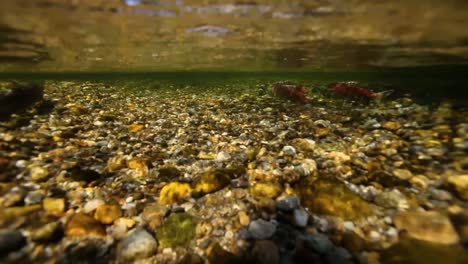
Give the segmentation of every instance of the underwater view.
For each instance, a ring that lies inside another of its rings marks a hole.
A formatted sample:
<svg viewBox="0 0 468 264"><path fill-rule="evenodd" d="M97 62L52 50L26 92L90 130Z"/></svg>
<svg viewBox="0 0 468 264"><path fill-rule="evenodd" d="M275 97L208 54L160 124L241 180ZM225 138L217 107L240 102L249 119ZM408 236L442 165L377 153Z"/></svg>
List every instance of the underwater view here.
<svg viewBox="0 0 468 264"><path fill-rule="evenodd" d="M0 2L0 263L78 263L291 264L468 263L468 30L468 2L464 0L416 0L412 1L332 0L17 0Z"/></svg>

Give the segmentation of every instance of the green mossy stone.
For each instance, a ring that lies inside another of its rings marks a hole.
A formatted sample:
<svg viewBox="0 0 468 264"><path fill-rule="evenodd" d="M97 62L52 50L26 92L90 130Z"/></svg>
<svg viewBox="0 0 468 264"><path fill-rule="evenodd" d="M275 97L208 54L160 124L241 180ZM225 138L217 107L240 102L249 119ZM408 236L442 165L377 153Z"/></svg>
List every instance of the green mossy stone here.
<svg viewBox="0 0 468 264"><path fill-rule="evenodd" d="M232 179L236 177L239 173L238 168L227 169L229 168L217 168L219 169L209 170L202 174L196 183L194 189L194 196L199 197L206 194L215 192L220 190L229 185Z"/></svg>
<svg viewBox="0 0 468 264"><path fill-rule="evenodd" d="M307 207L313 212L319 214L338 216L346 220L353 220L368 216L372 213L368 203L352 192L342 183L336 180L320 179L314 181L306 178L298 185L296 189L300 196L302 204Z"/></svg>
<svg viewBox="0 0 468 264"><path fill-rule="evenodd" d="M191 216L185 213L174 213L169 216L158 230L156 236L161 247L164 248L172 248L178 246L183 246L189 243L193 238L195 234L195 229L196 225Z"/></svg>

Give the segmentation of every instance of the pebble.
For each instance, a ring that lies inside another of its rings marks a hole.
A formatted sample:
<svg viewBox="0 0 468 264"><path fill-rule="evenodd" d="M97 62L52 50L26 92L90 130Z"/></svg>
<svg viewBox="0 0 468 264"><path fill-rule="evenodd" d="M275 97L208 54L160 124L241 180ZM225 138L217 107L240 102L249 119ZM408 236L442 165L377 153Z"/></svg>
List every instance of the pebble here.
<svg viewBox="0 0 468 264"><path fill-rule="evenodd" d="M314 151L314 150L316 147L316 143L314 140L305 138L297 138L293 140L293 143L299 150L304 151Z"/></svg>
<svg viewBox="0 0 468 264"><path fill-rule="evenodd" d="M394 189L390 191L385 191L378 194L375 198L375 203L380 206L388 208L391 208L403 210L408 209L409 207L408 201L407 201L405 196L398 190Z"/></svg>
<svg viewBox="0 0 468 264"><path fill-rule="evenodd" d="M95 212L94 215L95 219L104 224L111 224L117 219L121 217L122 213L120 206L113 204L105 204L97 207Z"/></svg>
<svg viewBox="0 0 468 264"><path fill-rule="evenodd" d="M382 126L383 128L393 131L397 130L401 128L401 124L397 122L393 121L389 121L385 122Z"/></svg>
<svg viewBox="0 0 468 264"><path fill-rule="evenodd" d="M448 177L447 181L450 186L454 189L458 197L464 200L468 200L468 175L454 175L449 177Z"/></svg>
<svg viewBox="0 0 468 264"><path fill-rule="evenodd" d="M113 225L110 228L110 234L116 239L117 239L121 240L127 234L128 230L134 227L136 223L133 219L125 218L120 218L116 220L115 220Z"/></svg>
<svg viewBox="0 0 468 264"><path fill-rule="evenodd" d="M294 219L293 224L299 227L306 227L308 222L309 215L308 212L302 209L295 209L293 213Z"/></svg>
<svg viewBox="0 0 468 264"><path fill-rule="evenodd" d="M412 171L410 171L406 169L396 169L393 171L393 175L398 178L402 180L408 180L413 176L411 172Z"/></svg>
<svg viewBox="0 0 468 264"><path fill-rule="evenodd" d="M428 188L429 184L429 179L423 175L415 175L410 179L410 183L417 188L422 189L424 190Z"/></svg>
<svg viewBox="0 0 468 264"><path fill-rule="evenodd" d="M309 247L315 251L320 254L325 254L330 251L335 247L334 244L330 241L328 237L322 234L314 234L306 237L306 241L305 241Z"/></svg>
<svg viewBox="0 0 468 264"><path fill-rule="evenodd" d="M72 216L71 216L65 226L65 235L68 237L96 236L97 237L105 237L106 233L104 227L101 223L96 220L92 217L83 213L78 213Z"/></svg>
<svg viewBox="0 0 468 264"><path fill-rule="evenodd" d="M42 167L35 166L30 169L31 180L35 181L36 182L45 180L49 175L49 171L46 168Z"/></svg>
<svg viewBox="0 0 468 264"><path fill-rule="evenodd" d="M398 230L406 230L410 236L416 239L422 240L434 243L447 244L453 244L458 243L459 239L458 235L451 223L450 219L447 216L435 211L428 211L426 212L401 212L394 216L393 222Z"/></svg>
<svg viewBox="0 0 468 264"><path fill-rule="evenodd" d="M117 247L117 251L118 259L125 262L132 261L140 259L149 257L156 253L158 246L157 242L154 237L143 228L137 228L130 232L127 236L118 243Z"/></svg>
<svg viewBox="0 0 468 264"><path fill-rule="evenodd" d="M451 201L453 198L452 194L450 192L440 189L430 188L428 191L431 198L441 201Z"/></svg>
<svg viewBox="0 0 468 264"><path fill-rule="evenodd" d="M27 241L26 239L20 231L14 230L0 230L0 257L5 254L7 254L11 252L16 251L20 249L26 245Z"/></svg>
<svg viewBox="0 0 468 264"><path fill-rule="evenodd" d="M103 200L99 199L94 199L90 200L85 204L83 209L85 213L90 213L95 210L99 206L105 204L105 202Z"/></svg>
<svg viewBox="0 0 468 264"><path fill-rule="evenodd" d="M343 223L344 231L347 232L352 232L355 228L355 226L353 222L351 221L346 221Z"/></svg>
<svg viewBox="0 0 468 264"><path fill-rule="evenodd" d="M65 210L66 207L65 200L64 198L54 198L48 197L43 200L43 207L46 212L51 215L58 215L62 214Z"/></svg>
<svg viewBox="0 0 468 264"><path fill-rule="evenodd" d="M285 155L289 156L293 156L296 155L296 149L292 146L286 145L288 146L284 146L282 150L284 154Z"/></svg>
<svg viewBox="0 0 468 264"><path fill-rule="evenodd" d="M230 160L231 159L231 155L229 153L225 152L221 152L217 153L215 160L219 162L225 162Z"/></svg>
<svg viewBox="0 0 468 264"><path fill-rule="evenodd" d="M242 211L240 212L239 213L239 221L242 226L248 226L250 223L250 218L247 214L246 212Z"/></svg>
<svg viewBox="0 0 468 264"><path fill-rule="evenodd" d="M281 197L277 199L276 206L279 210L286 212L291 212L298 208L300 203L299 198L295 196L288 196L286 197Z"/></svg>
<svg viewBox="0 0 468 264"><path fill-rule="evenodd" d="M254 239L263 240L267 239L273 236L273 235L276 231L276 225L270 222L266 221L262 219L258 219L253 221L249 224L248 230L250 234Z"/></svg>
<svg viewBox="0 0 468 264"><path fill-rule="evenodd" d="M162 223L164 218L168 212L168 208L164 205L162 205L155 203L156 204L151 204L146 206L143 211L142 215L142 219L147 223L150 230L152 231L156 231L160 227Z"/></svg>
<svg viewBox="0 0 468 264"><path fill-rule="evenodd" d="M31 191L33 192L29 192L25 198L24 201L26 205L31 205L41 203L45 196L43 192L41 191Z"/></svg>

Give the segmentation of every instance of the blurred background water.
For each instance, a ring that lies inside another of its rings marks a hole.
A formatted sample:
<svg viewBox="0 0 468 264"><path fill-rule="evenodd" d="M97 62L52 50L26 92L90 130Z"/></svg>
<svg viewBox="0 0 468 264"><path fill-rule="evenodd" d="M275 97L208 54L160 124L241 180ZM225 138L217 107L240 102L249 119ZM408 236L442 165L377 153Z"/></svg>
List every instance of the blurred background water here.
<svg viewBox="0 0 468 264"><path fill-rule="evenodd" d="M45 73L71 77L86 76L112 78L139 73L138 78L160 76L154 72L193 72L226 73L243 72L250 77L263 75L294 79L335 78L382 80L417 90L427 90L429 84L434 93L447 93L454 97L466 97L464 78L468 57L468 31L464 29L468 23L468 2L463 0L412 0L377 1L365 0L257 0L251 1L209 0L18 0L0 2L0 69L2 78L19 78L31 73ZM199 76L185 74L184 79Z"/></svg>

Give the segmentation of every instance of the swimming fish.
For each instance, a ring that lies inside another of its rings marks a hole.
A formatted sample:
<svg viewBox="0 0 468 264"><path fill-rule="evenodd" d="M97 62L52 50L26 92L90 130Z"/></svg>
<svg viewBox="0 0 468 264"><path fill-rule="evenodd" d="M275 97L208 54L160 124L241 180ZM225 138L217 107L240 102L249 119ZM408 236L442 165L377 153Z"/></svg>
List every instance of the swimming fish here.
<svg viewBox="0 0 468 264"><path fill-rule="evenodd" d="M277 96L282 97L289 100L299 104L305 104L311 101L311 99L307 97L307 89L305 86L291 83L287 82L281 82L273 84L272 89L273 94Z"/></svg>

